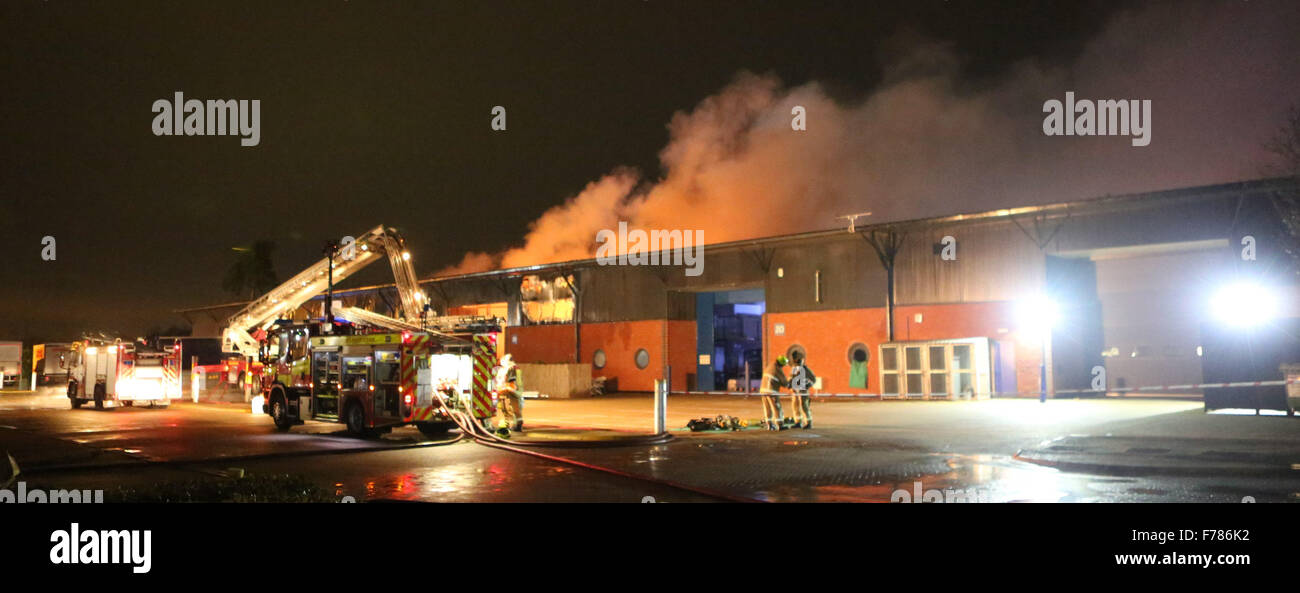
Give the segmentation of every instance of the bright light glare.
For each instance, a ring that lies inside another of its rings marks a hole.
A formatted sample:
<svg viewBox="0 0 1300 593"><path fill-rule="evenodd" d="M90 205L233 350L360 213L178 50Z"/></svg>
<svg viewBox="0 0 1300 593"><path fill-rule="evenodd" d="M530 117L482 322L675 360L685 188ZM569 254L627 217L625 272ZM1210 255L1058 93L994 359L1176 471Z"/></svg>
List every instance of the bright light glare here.
<svg viewBox="0 0 1300 593"><path fill-rule="evenodd" d="M1045 331L1052 328L1059 321L1059 307L1054 301L1045 295L1038 295L1018 302L1016 312L1020 327L1029 331Z"/></svg>
<svg viewBox="0 0 1300 593"><path fill-rule="evenodd" d="M160 400L165 398L164 387L161 380L156 378L152 379L130 378L132 379L120 379L117 384L117 390L119 398L130 400Z"/></svg>
<svg viewBox="0 0 1300 593"><path fill-rule="evenodd" d="M1239 327L1252 327L1276 316L1279 305L1276 292L1258 284L1243 282L1232 284L1219 289L1212 298L1210 304L1213 315L1219 321Z"/></svg>

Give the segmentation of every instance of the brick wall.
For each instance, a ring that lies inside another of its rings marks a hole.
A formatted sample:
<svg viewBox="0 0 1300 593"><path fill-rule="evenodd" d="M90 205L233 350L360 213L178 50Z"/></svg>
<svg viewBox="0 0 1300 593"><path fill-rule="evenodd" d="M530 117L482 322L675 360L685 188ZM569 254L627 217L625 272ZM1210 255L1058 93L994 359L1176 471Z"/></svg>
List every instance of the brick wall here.
<svg viewBox="0 0 1300 593"><path fill-rule="evenodd" d="M887 341L886 310L882 307L790 313L770 313L766 315L767 362L797 342L807 350L810 367L822 378L824 391L846 393L879 392L878 345ZM1014 342L1017 391L1037 390L1041 340L1023 335L1015 327L1013 304L1008 302L940 305L913 305L896 307L895 341L910 341L978 337ZM857 341L866 344L870 351L868 389L849 388L849 347ZM784 324L784 335L775 335L777 323ZM923 315L920 324L914 320L917 313Z"/></svg>
<svg viewBox="0 0 1300 593"><path fill-rule="evenodd" d="M796 342L808 350L810 367L822 378L825 392L879 392L878 348L887 338L884 307L791 313L768 313L765 318L768 361ZM1040 340L1022 335L1015 326L1013 304L1009 302L959 304L898 306L896 310L895 338L899 341L909 341L977 337L1014 342L1017 391L1035 392L1038 387ZM597 348L606 353L606 368L593 370L593 376L617 377L620 391L650 391L662 372L664 320L582 323L582 361L590 363ZM572 324L508 327L503 337L506 351L514 355L516 362L571 362L575 344ZM695 321L669 321L668 330L674 389L687 388L687 375L696 373ZM849 388L849 346L858 341L866 344L870 351L869 386L866 390ZM645 348L651 361L645 369L637 369L634 360L637 349ZM785 325L784 335L774 335L777 322ZM923 315L920 324L915 321L916 313Z"/></svg>
<svg viewBox="0 0 1300 593"><path fill-rule="evenodd" d="M582 362L590 363L596 350L604 350L607 362L603 369L593 369L593 376L617 377L619 389L623 391L653 391L653 381L662 375L664 324L663 320L646 320L625 322L581 323ZM504 336L506 349L518 363L539 362L572 362L574 347L574 333L572 324L508 327ZM674 388L685 388L688 373L695 373L695 321L669 321L668 331ZM636 368L635 355L639 349L646 349L650 363L643 369Z"/></svg>

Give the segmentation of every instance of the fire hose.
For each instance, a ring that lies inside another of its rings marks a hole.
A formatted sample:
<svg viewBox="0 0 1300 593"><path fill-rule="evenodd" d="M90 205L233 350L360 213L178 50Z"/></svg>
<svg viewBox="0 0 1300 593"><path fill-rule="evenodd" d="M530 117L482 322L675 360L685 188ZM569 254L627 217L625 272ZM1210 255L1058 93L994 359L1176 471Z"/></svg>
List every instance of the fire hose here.
<svg viewBox="0 0 1300 593"><path fill-rule="evenodd" d="M588 448L662 444L672 440L672 435L665 433L625 439L595 441L577 440L538 442L520 442L503 439L483 426L466 412L449 406L441 393L436 393L435 398L441 407L461 430L461 436L456 440L470 436L480 445L525 455L545 460L650 483L733 502L760 502L756 500L687 485L669 480L650 477L521 448L519 446L548 447L579 447Z"/></svg>

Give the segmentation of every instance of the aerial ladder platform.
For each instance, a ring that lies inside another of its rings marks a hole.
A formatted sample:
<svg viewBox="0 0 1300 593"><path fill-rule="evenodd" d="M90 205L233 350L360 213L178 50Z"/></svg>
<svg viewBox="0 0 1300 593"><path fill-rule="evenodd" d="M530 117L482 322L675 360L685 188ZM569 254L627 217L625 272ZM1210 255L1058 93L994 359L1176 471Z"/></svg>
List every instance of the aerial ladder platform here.
<svg viewBox="0 0 1300 593"><path fill-rule="evenodd" d="M395 318L353 307L344 308L338 312L342 318L386 329L418 331L422 326L421 320L427 298L419 288L409 252L401 235L393 228L379 225L355 239L353 243L342 246L338 255L323 258L257 299L229 318L223 334L223 351L256 357L261 344L255 334L268 330L280 319L313 298L325 292L330 287L332 266L332 282L338 283L381 258L387 258L393 271L402 319Z"/></svg>

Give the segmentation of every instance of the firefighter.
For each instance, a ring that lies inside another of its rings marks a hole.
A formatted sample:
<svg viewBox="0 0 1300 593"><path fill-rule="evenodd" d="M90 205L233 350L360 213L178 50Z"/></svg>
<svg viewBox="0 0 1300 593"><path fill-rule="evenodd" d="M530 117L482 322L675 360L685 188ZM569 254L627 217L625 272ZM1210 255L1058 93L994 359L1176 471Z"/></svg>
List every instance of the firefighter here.
<svg viewBox="0 0 1300 593"><path fill-rule="evenodd" d="M773 431L784 430L779 393L782 388L790 387L786 378L783 369L789 363L784 355L777 357L765 370L761 381L760 390L764 408L764 421L768 430Z"/></svg>
<svg viewBox="0 0 1300 593"><path fill-rule="evenodd" d="M519 390L517 367L513 361L511 354L507 354L501 359L496 371L496 384L500 417L497 433L508 437L510 430L521 431L523 424L523 417L522 413L523 403Z"/></svg>
<svg viewBox="0 0 1300 593"><path fill-rule="evenodd" d="M795 354L790 380L792 413L795 428L812 429L811 408L811 397L808 393L816 381L816 376L807 365L804 357Z"/></svg>

